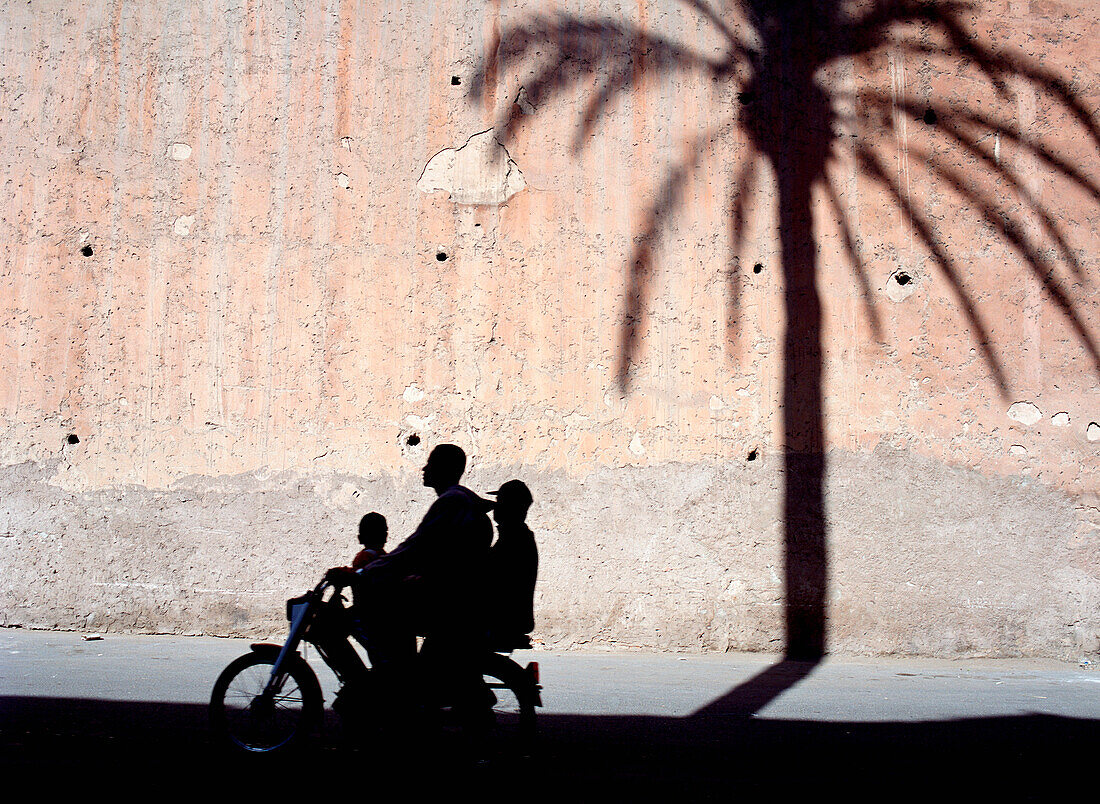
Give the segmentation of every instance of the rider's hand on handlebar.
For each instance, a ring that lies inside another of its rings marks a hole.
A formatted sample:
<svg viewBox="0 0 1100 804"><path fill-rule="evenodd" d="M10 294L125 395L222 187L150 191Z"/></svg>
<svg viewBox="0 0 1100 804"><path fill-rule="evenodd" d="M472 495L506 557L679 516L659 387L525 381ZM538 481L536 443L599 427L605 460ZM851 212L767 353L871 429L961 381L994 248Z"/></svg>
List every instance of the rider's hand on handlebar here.
<svg viewBox="0 0 1100 804"><path fill-rule="evenodd" d="M354 578L354 573L349 567L335 567L328 570L325 577L326 581L335 586L341 587L348 586Z"/></svg>

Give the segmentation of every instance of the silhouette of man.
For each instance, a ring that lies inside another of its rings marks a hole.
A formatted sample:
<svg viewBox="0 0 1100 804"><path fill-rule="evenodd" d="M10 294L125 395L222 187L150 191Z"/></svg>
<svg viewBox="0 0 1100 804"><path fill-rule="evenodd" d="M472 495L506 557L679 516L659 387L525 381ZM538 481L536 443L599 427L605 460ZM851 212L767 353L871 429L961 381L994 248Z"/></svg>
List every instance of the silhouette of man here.
<svg viewBox="0 0 1100 804"><path fill-rule="evenodd" d="M497 496L492 515L497 524L498 538L489 551L489 587L492 596L488 608L490 627L489 643L491 648L505 651L530 645L527 635L534 629L533 601L538 569L538 553L533 533L524 521L533 500L530 489L519 479L508 481L491 494Z"/></svg>
<svg viewBox="0 0 1100 804"><path fill-rule="evenodd" d="M492 504L459 483L467 462L464 452L456 445L440 444L433 449L423 470L423 483L438 494L417 529L394 550L370 563L360 572L360 589L365 599L364 613L371 664L381 672L382 683L403 690L411 682L418 634L427 637L435 671L452 682L453 691L463 699L455 704L472 713L482 689L479 663L485 650L484 587L488 551L492 540L492 526L486 513Z"/></svg>

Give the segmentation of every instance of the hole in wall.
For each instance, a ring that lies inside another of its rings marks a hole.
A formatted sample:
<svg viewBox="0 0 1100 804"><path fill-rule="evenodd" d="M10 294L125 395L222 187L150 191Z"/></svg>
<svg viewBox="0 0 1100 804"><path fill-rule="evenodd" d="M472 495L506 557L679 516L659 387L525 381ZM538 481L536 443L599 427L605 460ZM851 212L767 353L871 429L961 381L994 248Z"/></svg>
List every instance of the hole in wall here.
<svg viewBox="0 0 1100 804"><path fill-rule="evenodd" d="M88 257L92 256L93 250L91 245L84 245L80 251L83 256Z"/></svg>
<svg viewBox="0 0 1100 804"><path fill-rule="evenodd" d="M406 438L406 444L409 446L416 446L420 444L421 440L419 436L415 433L410 435Z"/></svg>
<svg viewBox="0 0 1100 804"><path fill-rule="evenodd" d="M752 270L754 274L760 274L763 269L762 263L758 262L753 266Z"/></svg>
<svg viewBox="0 0 1100 804"><path fill-rule="evenodd" d="M928 108L924 113L922 118L924 123L928 125L935 125L938 119L936 112L932 108Z"/></svg>
<svg viewBox="0 0 1100 804"><path fill-rule="evenodd" d="M71 445L79 443L80 439L75 433L70 433L66 438L66 443Z"/></svg>
<svg viewBox="0 0 1100 804"><path fill-rule="evenodd" d="M450 80L451 86L457 86L461 84L461 80L459 76L455 75L452 75Z"/></svg>
<svg viewBox="0 0 1100 804"><path fill-rule="evenodd" d="M750 91L745 91L738 93L737 98L740 104L749 104L753 102L755 98L754 93Z"/></svg>
<svg viewBox="0 0 1100 804"><path fill-rule="evenodd" d="M754 461L758 459L759 455L757 449L751 449L745 458L749 461Z"/></svg>
<svg viewBox="0 0 1100 804"><path fill-rule="evenodd" d="M438 251L436 255L436 259L441 262L446 261L448 257L447 253L442 251Z"/></svg>
<svg viewBox="0 0 1100 804"><path fill-rule="evenodd" d="M920 279L919 275L910 272L906 269L900 268L888 277L884 289L888 298L895 302L901 302L910 296L916 289Z"/></svg>

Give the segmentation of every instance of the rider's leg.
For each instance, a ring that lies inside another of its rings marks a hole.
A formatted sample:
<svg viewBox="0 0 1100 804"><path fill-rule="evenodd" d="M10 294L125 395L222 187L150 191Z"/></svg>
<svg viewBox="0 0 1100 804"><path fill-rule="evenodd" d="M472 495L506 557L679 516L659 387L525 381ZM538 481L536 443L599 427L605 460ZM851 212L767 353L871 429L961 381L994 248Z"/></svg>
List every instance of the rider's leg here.
<svg viewBox="0 0 1100 804"><path fill-rule="evenodd" d="M474 742L479 741L487 731L490 716L489 691L484 682L482 672L482 661L485 649L482 639L469 629L459 627L434 636L434 663L435 677L443 682L446 694L460 723L469 739Z"/></svg>
<svg viewBox="0 0 1100 804"><path fill-rule="evenodd" d="M406 727L415 714L417 702L417 688L414 677L416 666L416 636L402 620L393 618L383 621L368 618L366 624L366 647L371 666L371 674L380 715L390 730Z"/></svg>
<svg viewBox="0 0 1100 804"><path fill-rule="evenodd" d="M325 618L317 618L310 630L310 638L324 655L342 683L363 682L365 668L357 653L348 640L348 629L349 623L345 615L337 618L336 612L329 612Z"/></svg>

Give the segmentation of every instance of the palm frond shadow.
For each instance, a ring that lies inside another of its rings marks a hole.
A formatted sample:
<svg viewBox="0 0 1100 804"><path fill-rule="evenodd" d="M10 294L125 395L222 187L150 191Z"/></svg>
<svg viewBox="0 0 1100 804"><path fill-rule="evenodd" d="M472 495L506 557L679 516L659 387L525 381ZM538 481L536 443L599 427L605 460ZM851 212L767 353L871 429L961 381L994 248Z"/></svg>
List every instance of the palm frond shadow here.
<svg viewBox="0 0 1100 804"><path fill-rule="evenodd" d="M1084 279L1083 268L1077 256L1066 240L1064 233L1048 210L1025 184L1022 177L1008 165L980 145L992 135L1001 136L1024 147L1030 153L1064 175L1072 177L1075 184L1095 202L1100 202L1100 188L1089 178L1034 139L1022 136L1016 127L994 122L988 118L948 104L921 106L909 98L886 99L881 93L861 92L860 100L869 108L879 108L882 124L893 129L893 122L886 112L892 104L906 114L914 123L924 120L930 109L935 118L937 128L966 153L978 158L987 169L1005 181L1011 189L1040 220L1047 236L1054 242L1061 257L1071 269L1076 278ZM966 124L979 127L979 131L969 136L961 126Z"/></svg>

